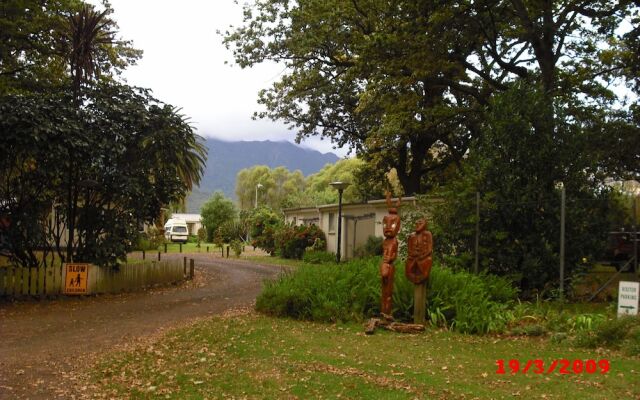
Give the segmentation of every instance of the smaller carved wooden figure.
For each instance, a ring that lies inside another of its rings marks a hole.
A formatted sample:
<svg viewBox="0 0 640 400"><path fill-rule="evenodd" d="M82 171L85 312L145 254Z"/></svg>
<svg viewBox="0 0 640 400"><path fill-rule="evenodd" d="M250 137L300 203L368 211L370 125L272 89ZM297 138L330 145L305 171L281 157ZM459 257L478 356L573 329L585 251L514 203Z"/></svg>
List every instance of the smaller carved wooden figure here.
<svg viewBox="0 0 640 400"><path fill-rule="evenodd" d="M433 245L432 234L427 229L427 223L425 219L421 219L417 222L415 231L408 239L408 256L405 269L405 273L409 281L415 283L414 296L414 324L424 325L426 317L426 282L429 277L432 265L432 255Z"/></svg>
<svg viewBox="0 0 640 400"><path fill-rule="evenodd" d="M400 218L398 214L398 209L400 205L400 200L399 198L394 208L391 201L391 193L386 191L386 201L389 214L383 217L383 233L385 237L382 244L383 250L383 259L380 270L382 281L381 313L390 316L392 313L392 301L394 274L395 270L394 263L397 257L398 251L398 242L396 237L400 229Z"/></svg>
<svg viewBox="0 0 640 400"><path fill-rule="evenodd" d="M415 284L420 284L428 280L432 265L432 257L433 245L432 234L427 229L427 223L426 219L419 219L416 224L415 232L410 235L407 242L408 252L408 256L405 269L407 279Z"/></svg>

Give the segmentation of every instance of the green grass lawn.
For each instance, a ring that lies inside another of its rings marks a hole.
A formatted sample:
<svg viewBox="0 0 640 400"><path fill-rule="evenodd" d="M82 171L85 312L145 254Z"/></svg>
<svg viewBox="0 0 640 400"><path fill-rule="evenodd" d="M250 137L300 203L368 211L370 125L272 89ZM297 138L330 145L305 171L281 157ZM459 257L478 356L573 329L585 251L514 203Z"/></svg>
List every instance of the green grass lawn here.
<svg viewBox="0 0 640 400"><path fill-rule="evenodd" d="M205 253L207 250L207 245L209 248L209 252L215 251L220 252L220 248L212 243L204 243L204 242L200 244L200 247L197 247L197 243L182 243L182 253L196 253L200 252ZM180 243L172 243L167 243L167 253L176 253L180 252ZM164 245L160 245L157 249L151 250L147 250L147 253L157 253L158 250L164 253Z"/></svg>
<svg viewBox="0 0 640 400"><path fill-rule="evenodd" d="M249 257L243 257L248 261L254 262L254 263L270 265L283 266L298 267L304 263L300 260L294 259L287 259L279 257L273 256L253 256Z"/></svg>
<svg viewBox="0 0 640 400"><path fill-rule="evenodd" d="M365 336L361 326L356 324L331 325L270 318L253 312L229 317L217 317L169 334L154 343L141 346L132 351L112 355L91 372L96 385L96 397L194 399L217 398L287 398L474 399L524 398L529 399L636 399L640 396L640 359L625 357L615 352L578 350L563 345L550 343L547 339L483 337L463 335L433 329L417 336L378 331L374 336ZM496 374L496 359L517 360L542 359L548 367L554 359L608 359L612 367L608 373L561 375L557 371L550 374Z"/></svg>

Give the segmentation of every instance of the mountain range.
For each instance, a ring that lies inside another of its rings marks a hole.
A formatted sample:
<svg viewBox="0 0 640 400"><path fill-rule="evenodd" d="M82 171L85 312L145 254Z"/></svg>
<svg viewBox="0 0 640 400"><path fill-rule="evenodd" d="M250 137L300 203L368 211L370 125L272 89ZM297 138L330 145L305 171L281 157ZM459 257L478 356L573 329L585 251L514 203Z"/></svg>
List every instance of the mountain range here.
<svg viewBox="0 0 640 400"><path fill-rule="evenodd" d="M193 190L187 199L187 212L199 213L201 207L214 191L220 190L229 198L235 199L235 182L237 173L243 169L258 165L265 165L271 168L283 166L292 171L299 169L306 176L315 173L327 164L338 162L339 157L333 153L322 153L318 151L301 147L286 141L239 141L231 142L207 137L205 144L208 149L208 157L204 173L199 186Z"/></svg>

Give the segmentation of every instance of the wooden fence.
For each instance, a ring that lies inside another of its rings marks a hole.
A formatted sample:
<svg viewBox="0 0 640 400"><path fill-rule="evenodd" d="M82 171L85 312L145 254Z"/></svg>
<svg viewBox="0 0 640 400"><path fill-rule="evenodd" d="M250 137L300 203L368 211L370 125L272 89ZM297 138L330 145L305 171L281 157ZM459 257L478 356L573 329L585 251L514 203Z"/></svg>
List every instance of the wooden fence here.
<svg viewBox="0 0 640 400"><path fill-rule="evenodd" d="M146 287L176 283L193 277L193 269L187 268L186 261L168 260L157 262L121 265L118 270L91 265L89 269L88 282L88 293L92 294L107 293L115 293L139 290ZM43 268L28 268L0 267L0 297L46 296L59 295L64 293L65 271L63 266Z"/></svg>

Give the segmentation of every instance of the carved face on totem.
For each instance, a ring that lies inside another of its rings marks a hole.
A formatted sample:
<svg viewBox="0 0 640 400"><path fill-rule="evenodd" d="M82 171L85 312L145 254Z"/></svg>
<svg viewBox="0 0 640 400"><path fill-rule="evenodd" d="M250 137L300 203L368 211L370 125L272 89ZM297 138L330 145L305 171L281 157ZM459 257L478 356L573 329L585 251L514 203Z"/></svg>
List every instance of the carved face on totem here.
<svg viewBox="0 0 640 400"><path fill-rule="evenodd" d="M392 238L396 237L399 231L400 227L400 219L397 213L392 213L393 210L389 210L390 214L383 217L383 233L386 238Z"/></svg>
<svg viewBox="0 0 640 400"><path fill-rule="evenodd" d="M421 218L416 222L416 226L415 231L418 233L420 233L426 230L427 226L427 222L426 219Z"/></svg>

